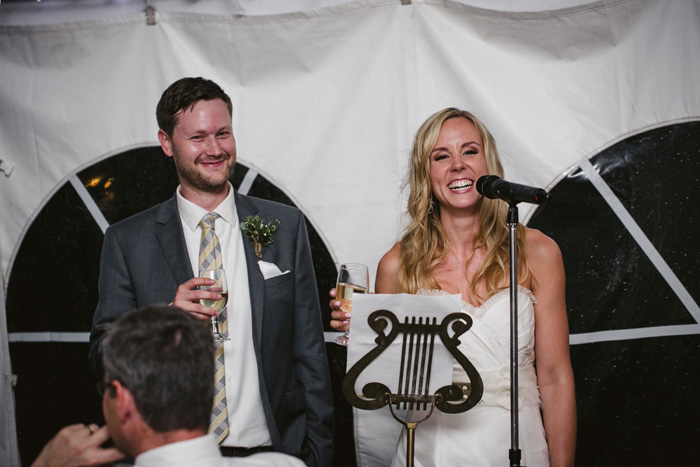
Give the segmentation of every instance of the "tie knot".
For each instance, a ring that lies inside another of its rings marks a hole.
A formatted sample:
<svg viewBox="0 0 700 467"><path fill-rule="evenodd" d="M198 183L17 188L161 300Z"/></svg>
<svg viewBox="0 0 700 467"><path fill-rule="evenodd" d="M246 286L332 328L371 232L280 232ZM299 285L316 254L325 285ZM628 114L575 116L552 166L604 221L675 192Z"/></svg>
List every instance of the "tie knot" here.
<svg viewBox="0 0 700 467"><path fill-rule="evenodd" d="M213 212L214 213L208 213L204 215L201 219L199 223L203 230L206 230L213 229L215 224L215 220L220 217L217 213Z"/></svg>

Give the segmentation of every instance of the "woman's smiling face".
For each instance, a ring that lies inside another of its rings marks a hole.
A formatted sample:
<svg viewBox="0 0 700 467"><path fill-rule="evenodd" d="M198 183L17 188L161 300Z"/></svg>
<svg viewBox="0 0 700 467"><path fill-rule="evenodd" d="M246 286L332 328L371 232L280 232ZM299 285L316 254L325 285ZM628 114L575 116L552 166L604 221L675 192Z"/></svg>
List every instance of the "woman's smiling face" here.
<svg viewBox="0 0 700 467"><path fill-rule="evenodd" d="M478 205L482 198L476 190L476 181L480 177L488 174L482 139L478 129L466 118L457 117L445 121L442 126L435 147L430 156L430 175L433 194L440 207L441 211L474 207Z"/></svg>

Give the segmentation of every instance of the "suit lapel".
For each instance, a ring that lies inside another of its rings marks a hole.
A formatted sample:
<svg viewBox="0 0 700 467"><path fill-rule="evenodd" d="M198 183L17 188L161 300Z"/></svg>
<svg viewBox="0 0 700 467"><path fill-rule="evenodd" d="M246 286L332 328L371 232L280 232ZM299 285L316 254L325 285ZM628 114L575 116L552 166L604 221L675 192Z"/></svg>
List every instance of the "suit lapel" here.
<svg viewBox="0 0 700 467"><path fill-rule="evenodd" d="M250 294L254 341L259 351L262 333L262 319L264 307L264 279L257 264L258 258L256 257L252 241L241 231L247 268ZM246 197L234 191L237 213L240 223L244 222L247 216L255 216L259 211L257 207Z"/></svg>
<svg viewBox="0 0 700 467"><path fill-rule="evenodd" d="M182 225L178 214L176 198L175 196L163 203L156 217L155 234L177 285L181 284L192 278L193 274L182 229Z"/></svg>

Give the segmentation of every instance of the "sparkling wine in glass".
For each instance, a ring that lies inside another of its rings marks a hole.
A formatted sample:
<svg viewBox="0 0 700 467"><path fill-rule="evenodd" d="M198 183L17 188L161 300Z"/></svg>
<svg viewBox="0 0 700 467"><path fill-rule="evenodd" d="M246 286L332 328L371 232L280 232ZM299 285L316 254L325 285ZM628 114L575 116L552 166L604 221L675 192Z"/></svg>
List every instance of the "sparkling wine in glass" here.
<svg viewBox="0 0 700 467"><path fill-rule="evenodd" d="M222 298L218 300L200 299L201 304L220 313L226 307L228 299L228 286L225 271L222 269L215 269L213 270L199 270L199 277L212 279L216 281L213 285L207 286L200 286L200 289L220 294ZM221 333L219 329L218 317L211 317L212 333L215 341L224 341L229 339L225 333Z"/></svg>
<svg viewBox="0 0 700 467"><path fill-rule="evenodd" d="M353 294L362 293L369 293L369 275L367 266L362 264L352 263L341 264L339 271L336 287L336 299L341 302L341 310L345 312L352 312L352 302ZM340 345L347 346L349 342L349 328L343 335L336 338L335 342Z"/></svg>

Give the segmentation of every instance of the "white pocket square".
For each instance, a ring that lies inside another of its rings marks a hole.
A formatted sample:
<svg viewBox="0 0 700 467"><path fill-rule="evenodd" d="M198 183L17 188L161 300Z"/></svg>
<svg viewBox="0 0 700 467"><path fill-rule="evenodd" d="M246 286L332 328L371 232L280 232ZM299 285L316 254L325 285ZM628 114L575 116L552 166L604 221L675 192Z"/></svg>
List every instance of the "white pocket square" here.
<svg viewBox="0 0 700 467"><path fill-rule="evenodd" d="M264 279L267 280L290 272L289 270L282 272L278 267L278 266L273 263L266 262L259 259L258 263L260 270L263 275Z"/></svg>

